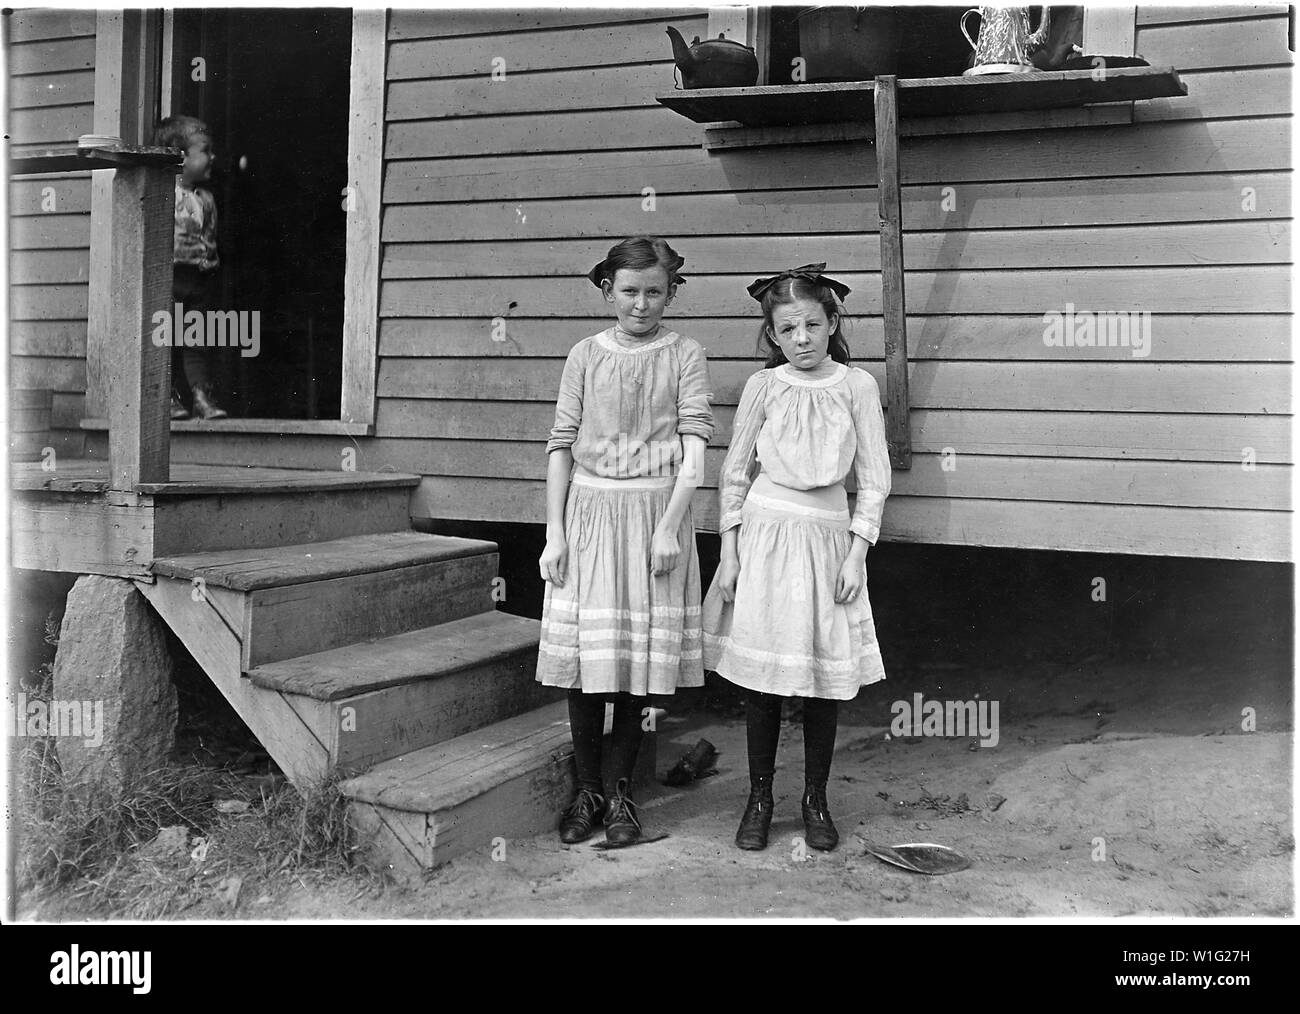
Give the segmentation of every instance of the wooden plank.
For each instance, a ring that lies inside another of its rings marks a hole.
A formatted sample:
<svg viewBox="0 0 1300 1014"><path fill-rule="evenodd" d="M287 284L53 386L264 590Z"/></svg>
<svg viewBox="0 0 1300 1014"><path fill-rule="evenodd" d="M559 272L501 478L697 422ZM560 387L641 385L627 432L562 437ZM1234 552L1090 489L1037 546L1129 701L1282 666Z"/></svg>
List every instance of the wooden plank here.
<svg viewBox="0 0 1300 1014"><path fill-rule="evenodd" d="M535 683L536 646L529 654L519 654L453 673L436 680L411 683L338 701L331 706L341 719L346 711L350 731L340 733L334 762L343 771L361 771L375 764L510 718L554 701L558 692Z"/></svg>
<svg viewBox="0 0 1300 1014"><path fill-rule="evenodd" d="M1177 177L1128 177L954 185L951 197L957 206L947 212L941 186L917 184L903 186L904 218L909 230L924 231L1121 225L1288 218L1291 186L1283 173ZM513 242L586 238L606 241L644 223L640 190L622 196L407 206L386 216L382 236L384 243L506 240ZM657 198L656 223L661 234L673 236L768 234L778 235L851 233L876 230L878 216L874 187L667 195ZM905 164L916 157L905 149ZM1248 189L1254 193L1250 204L1244 199Z"/></svg>
<svg viewBox="0 0 1300 1014"><path fill-rule="evenodd" d="M663 108L645 108L479 117L455 120L401 121L387 125L384 151L387 159L476 156L631 148L637 147L699 144L700 128Z"/></svg>
<svg viewBox="0 0 1300 1014"><path fill-rule="evenodd" d="M496 66L504 66L506 74L580 66L623 65L663 61L672 51L663 26L658 20L642 23L593 25L579 28L414 41L395 41L389 45L388 80L488 76ZM674 25L688 37L708 31L703 11L698 18L677 20Z"/></svg>
<svg viewBox="0 0 1300 1014"><path fill-rule="evenodd" d="M168 480L169 436L170 349L147 342L155 312L169 309L171 298L170 270L172 253L173 183L167 171L147 168L125 168L114 171L111 217L102 226L110 230L113 253L113 283L106 333L89 332L90 343L111 338L107 347L99 346L107 382L110 454L113 488L130 490L139 482L164 482ZM92 249L102 248L92 238Z"/></svg>
<svg viewBox="0 0 1300 1014"><path fill-rule="evenodd" d="M37 75L91 69L96 67L95 50L97 41L93 35L71 39L47 40L14 44L7 47L6 56L9 76Z"/></svg>
<svg viewBox="0 0 1300 1014"><path fill-rule="evenodd" d="M384 10L356 10L353 14L348 143L348 169L349 191L345 201L346 215L343 329L345 348L342 371L341 420L347 423L369 425L374 420L375 378L374 368L378 339L378 278L382 172L382 127L384 107L385 14Z"/></svg>
<svg viewBox="0 0 1300 1014"><path fill-rule="evenodd" d="M243 605L239 595L211 587L196 597L190 582L163 580L150 584L136 582L140 589L294 785L303 788L319 781L328 769L327 747L279 693L257 687L243 677L240 668L240 644L236 634Z"/></svg>
<svg viewBox="0 0 1300 1014"><path fill-rule="evenodd" d="M1136 9L1133 5L1113 6L1098 6L1088 5L1083 8L1083 47L1086 53L1108 56L1130 56L1134 54Z"/></svg>
<svg viewBox="0 0 1300 1014"><path fill-rule="evenodd" d="M162 555L322 542L343 538L409 529L409 493L405 487L369 489L333 489L327 487L241 495L228 493L212 496L158 496L154 551Z"/></svg>
<svg viewBox="0 0 1300 1014"><path fill-rule="evenodd" d="M394 10L390 19L389 38L394 41L421 38L448 38L471 35L497 35L501 33L534 31L540 29L551 30L601 24L692 18L698 19L701 13L698 8L645 8L620 7L607 9L591 8L564 8L490 9L443 11L400 8Z"/></svg>
<svg viewBox="0 0 1300 1014"><path fill-rule="evenodd" d="M820 146L816 159L794 158L780 148L760 148L735 156L710 154L695 143L681 149L638 146L639 150L420 160L387 164L386 203L510 201L637 194L647 179L669 181L671 194L734 193L739 191L831 187L860 183L862 158L875 158L857 143ZM903 185L930 184L941 187L983 182L1162 176L1161 187L1180 188L1211 182L1206 174L1291 171L1289 120L1237 119L1206 122L1163 122L1146 124L1140 131L1127 128L1009 134L994 145L980 135L908 139L904 146Z"/></svg>
<svg viewBox="0 0 1300 1014"><path fill-rule="evenodd" d="M87 283L89 272L89 250L50 250L46 251L28 251L11 253L9 261L9 284L60 284Z"/></svg>
<svg viewBox="0 0 1300 1014"><path fill-rule="evenodd" d="M1288 21L1284 17L1258 18L1205 25L1192 24L1144 25L1137 30L1136 53L1153 64L1175 63L1181 71L1292 64L1293 56L1288 48Z"/></svg>
<svg viewBox="0 0 1300 1014"><path fill-rule="evenodd" d="M1190 5L1164 4L1143 4L1137 8L1136 21L1137 25L1230 20L1234 21L1249 17L1269 17L1286 16L1287 4L1218 4L1200 3Z"/></svg>
<svg viewBox="0 0 1300 1014"><path fill-rule="evenodd" d="M1292 560L1291 512L1200 509L1003 500L976 500L891 496L886 503L881 538L891 541L1087 552L1119 552L1143 555L1282 561ZM539 523L545 518L545 483L498 479L430 477L422 483L415 500L415 517ZM692 502L692 516L698 532L715 533L718 519L716 494L701 490Z"/></svg>
<svg viewBox="0 0 1300 1014"><path fill-rule="evenodd" d="M86 384L85 362L81 359L32 356L12 356L10 360L10 382L12 386L32 388L47 388L57 391L84 391Z"/></svg>
<svg viewBox="0 0 1300 1014"><path fill-rule="evenodd" d="M1112 104L1072 108L988 113L976 117L970 115L909 117L898 125L899 136L906 138L1015 131L1089 127L1132 123L1131 104ZM875 135L875 127L867 122L847 122L757 126L730 123L704 127L703 149L710 152L739 148L749 149L764 146L871 140Z"/></svg>
<svg viewBox="0 0 1300 1014"><path fill-rule="evenodd" d="M1171 61L1154 61L1157 66L1108 69L1104 77L1089 70L1067 71L1042 71L1029 75L1016 74L902 79L898 83L899 116L946 116L1076 106L1094 102L1115 102L1186 93ZM657 101L698 123L735 121L754 126L846 121L870 115L873 82L847 82L843 83L763 85L741 88L695 89L657 94Z"/></svg>
<svg viewBox="0 0 1300 1014"><path fill-rule="evenodd" d="M1126 435L1117 433L1112 437L1114 460L1086 457L1029 456L1012 447L1009 454L977 454L963 435L936 452L922 453L914 448L912 470L895 470L893 489L899 495L1139 503L1158 505L1290 510L1290 466L1258 464L1250 472L1242 468L1244 447L1237 448L1236 462L1141 461L1122 454ZM547 465L543 443L499 441L471 443L456 441L440 442L439 453L429 459L447 475L544 481ZM706 484L715 484L725 452L719 448L707 451L705 461Z"/></svg>
<svg viewBox="0 0 1300 1014"><path fill-rule="evenodd" d="M80 136L91 131L93 120L93 107L88 105L69 105L34 109L21 109L11 112L9 119L9 130L15 145L34 145L73 141ZM67 171L67 169L50 167L47 171ZM27 171L41 171L35 168Z"/></svg>
<svg viewBox="0 0 1300 1014"><path fill-rule="evenodd" d="M972 408L1074 411L1194 412L1237 414L1290 413L1290 366L1283 364L1236 364L1229 368L1213 364L1078 361L1068 358L1069 349L1058 362L919 361L909 364L912 408ZM381 363L380 388L383 396L554 401L563 364L557 360L501 360L489 374L474 360L438 359L389 360ZM709 364L715 403L734 404L756 364L723 362ZM888 397L881 363L858 364L873 374L884 397Z"/></svg>
<svg viewBox="0 0 1300 1014"><path fill-rule="evenodd" d="M1177 119L1203 119L1248 115L1290 115L1292 111L1293 70L1289 68L1268 68L1188 73L1184 79L1189 87L1189 95L1181 97L1153 99L1136 105L1134 118L1138 122L1167 121Z"/></svg>
<svg viewBox="0 0 1300 1014"><path fill-rule="evenodd" d="M41 107L85 105L89 116L94 99L94 71L73 71L54 74L12 78L8 95L10 110Z"/></svg>
<svg viewBox="0 0 1300 1014"><path fill-rule="evenodd" d="M324 701L334 701L405 685L439 679L461 671L471 670L532 651L535 657L541 630L538 621L492 610L443 624L289 659L253 669L248 676L259 686Z"/></svg>
<svg viewBox="0 0 1300 1014"><path fill-rule="evenodd" d="M425 748L394 762L384 764L342 785L342 791L351 798L414 812L436 813L491 791L507 780L533 770L555 748L572 750L565 702L560 702L475 731L453 740Z"/></svg>
<svg viewBox="0 0 1300 1014"><path fill-rule="evenodd" d="M889 541L1020 548L1284 562L1292 559L1290 512L1219 510L983 500L891 499L887 503L883 537Z"/></svg>
<svg viewBox="0 0 1300 1014"><path fill-rule="evenodd" d="M414 884L422 882L429 864L427 842L427 818L423 815L409 814L352 800L349 805L349 817L356 829L368 864L374 869L381 870L398 880ZM413 831L408 825L416 825Z"/></svg>
<svg viewBox="0 0 1300 1014"><path fill-rule="evenodd" d="M54 392L51 425L55 429L78 429L78 423L82 416L84 404L84 393ZM84 434L78 434L79 438L84 438Z"/></svg>
<svg viewBox="0 0 1300 1014"><path fill-rule="evenodd" d="M6 41L11 45L42 40L93 36L95 31L95 16L93 11L60 9L16 9L5 14L7 29Z"/></svg>
<svg viewBox="0 0 1300 1014"><path fill-rule="evenodd" d="M565 357L578 340L607 326L603 319L555 318L509 320L503 340L494 340L492 320L465 318L386 318L381 329L380 355L384 357L470 357L484 360L519 356L533 358ZM1292 320L1289 314L1152 314L1149 361L1290 362ZM1060 351L1043 342L1044 323L1042 314L1019 315L913 315L908 318L910 359L1058 360ZM757 359L757 323L752 317L706 318L673 318L667 322L673 329L700 342L709 359ZM849 316L845 335L854 360L884 359L883 326L880 317ZM1080 358L1111 360L1116 351L1109 347L1075 347L1071 354ZM382 427L386 407L381 403L376 425ZM792 256L779 263L807 263Z"/></svg>
<svg viewBox="0 0 1300 1014"><path fill-rule="evenodd" d="M464 559L495 556L495 543L472 539L456 539L405 530L343 538L307 544L239 548L225 551L178 555L154 560L154 573L180 579L202 578L207 584L247 592L366 575L379 574L405 568L422 567Z"/></svg>
<svg viewBox="0 0 1300 1014"><path fill-rule="evenodd" d="M1148 413L1113 413L922 409L911 412L913 449L918 453L942 453L945 448L959 446L967 453L1240 462L1243 448L1252 447L1260 463L1291 463L1290 416L1238 416ZM438 401L411 399L386 399L381 402L381 437L476 441L536 441L548 433L554 417L554 406L545 402ZM731 440L734 408L714 404L715 431L709 447L726 448Z"/></svg>
<svg viewBox="0 0 1300 1014"><path fill-rule="evenodd" d="M1067 306L1107 313L1120 312L1290 312L1291 276L1286 265L1182 267L1045 269L1041 270L912 272L908 280L910 307L918 314L988 313L995 314L1064 313ZM596 312L600 296L585 278L534 279L521 277L506 285L477 279L389 280L382 286L380 312L385 317L566 317L584 305ZM745 288L752 275L697 277L677 295L673 308L686 316L741 316L753 309ZM880 314L879 273L849 273L843 279L853 290L846 308L853 314Z"/></svg>
<svg viewBox="0 0 1300 1014"><path fill-rule="evenodd" d="M1285 219L1097 227L907 232L907 259L910 270L956 270L982 268L1046 268L1291 263L1291 224ZM574 240L476 241L387 244L384 250L381 278L557 277L575 274L573 266L601 259L608 244L595 238ZM689 275L736 273L742 266L756 274L771 273L788 264L825 260L830 271L872 272L880 268L879 248L849 234L771 236L698 236L689 241Z"/></svg>
<svg viewBox="0 0 1300 1014"><path fill-rule="evenodd" d="M65 285L13 286L10 290L10 320L86 320L88 303L88 286L84 284Z"/></svg>
<svg viewBox="0 0 1300 1014"><path fill-rule="evenodd" d="M56 494L16 492L10 498L10 534L13 566L24 569L97 574L119 577L148 577L147 564L152 557L153 511L149 506L112 504Z"/></svg>
<svg viewBox="0 0 1300 1014"><path fill-rule="evenodd" d="M9 185L10 204L9 213L12 219L18 219L22 216L35 216L39 219L54 218L59 215L88 214L91 209L90 190L91 186L90 173L34 179L12 180ZM34 224L23 220L24 228Z"/></svg>
<svg viewBox="0 0 1300 1014"><path fill-rule="evenodd" d="M899 176L898 81L892 74L875 78L874 94L878 183L879 235L881 295L880 302L885 334L884 343L888 411L886 421L886 433L891 463L896 470L911 468L910 413L901 200Z"/></svg>
<svg viewBox="0 0 1300 1014"><path fill-rule="evenodd" d="M88 212L75 214L50 214L33 217L11 216L9 221L10 251L30 249L88 249L90 238L90 220Z"/></svg>
<svg viewBox="0 0 1300 1014"><path fill-rule="evenodd" d="M389 122L405 120L438 120L519 113L570 112L583 109L654 108L654 92L672 80L672 60L654 64L585 68L507 74L503 80L484 75L466 78L423 79L390 83L386 116Z"/></svg>
<svg viewBox="0 0 1300 1014"><path fill-rule="evenodd" d="M248 593L248 619L243 640L243 671L263 664L445 622L493 609L492 582L497 572L497 553L470 556L301 584L259 588ZM328 626L321 626L319 618L328 616Z"/></svg>

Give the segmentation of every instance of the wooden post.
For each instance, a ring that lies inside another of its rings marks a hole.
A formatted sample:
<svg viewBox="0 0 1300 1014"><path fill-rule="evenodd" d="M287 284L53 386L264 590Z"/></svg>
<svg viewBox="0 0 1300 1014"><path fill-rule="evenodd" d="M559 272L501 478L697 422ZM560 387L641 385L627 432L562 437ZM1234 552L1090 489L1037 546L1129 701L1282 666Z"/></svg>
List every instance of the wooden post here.
<svg viewBox="0 0 1300 1014"><path fill-rule="evenodd" d="M903 251L902 245L898 118L896 76L876 77L874 91L876 152L878 175L878 203L880 223L882 302L888 402L886 429L891 462L895 469L911 469L910 410Z"/></svg>
<svg viewBox="0 0 1300 1014"><path fill-rule="evenodd" d="M154 313L172 310L171 293L174 204L174 173L147 165L113 170L111 216L107 222L95 223L95 228L108 228L114 242L111 287L103 330L108 343L102 352L107 382L111 488L132 491L138 483L169 481L170 389L170 346L153 344ZM174 336L182 323L175 322Z"/></svg>

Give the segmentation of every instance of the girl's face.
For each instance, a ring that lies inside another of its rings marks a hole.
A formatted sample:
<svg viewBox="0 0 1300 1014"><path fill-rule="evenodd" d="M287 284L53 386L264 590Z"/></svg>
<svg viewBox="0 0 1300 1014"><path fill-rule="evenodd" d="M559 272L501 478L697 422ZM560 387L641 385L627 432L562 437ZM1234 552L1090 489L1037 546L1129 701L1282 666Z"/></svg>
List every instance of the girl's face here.
<svg viewBox="0 0 1300 1014"><path fill-rule="evenodd" d="M665 309L675 294L675 286L670 286L666 269L659 264L651 267L637 270L622 268L617 271L612 281L605 281L602 287L606 300L614 306L619 326L624 332L634 335L650 335L657 329Z"/></svg>
<svg viewBox="0 0 1300 1014"><path fill-rule="evenodd" d="M827 358L830 337L838 324L838 314L832 314L829 319L820 303L806 299L797 299L792 302L780 304L773 308L770 335L790 364L799 369L812 369Z"/></svg>
<svg viewBox="0 0 1300 1014"><path fill-rule="evenodd" d="M210 137L205 134L196 134L192 138L187 150L182 170L185 181L192 184L208 180L215 156L212 150Z"/></svg>

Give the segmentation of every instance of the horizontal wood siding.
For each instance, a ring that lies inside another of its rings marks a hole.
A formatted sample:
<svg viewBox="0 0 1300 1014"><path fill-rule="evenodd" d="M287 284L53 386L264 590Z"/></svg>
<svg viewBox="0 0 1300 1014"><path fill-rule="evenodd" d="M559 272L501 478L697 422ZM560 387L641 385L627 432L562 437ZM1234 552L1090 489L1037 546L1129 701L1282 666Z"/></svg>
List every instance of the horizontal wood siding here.
<svg viewBox="0 0 1300 1014"><path fill-rule="evenodd" d="M9 184L9 340L11 387L51 388L55 393L51 424L51 445L64 454L79 455L83 436L79 427L86 384L86 345L90 228L90 173L27 177ZM9 130L14 145L68 142L93 130L95 21L94 10L19 10L5 15Z"/></svg>
<svg viewBox="0 0 1300 1014"><path fill-rule="evenodd" d="M1291 63L1284 6L1138 9L1135 52L1184 72L1188 96L1136 104L1136 125L905 139L902 166L914 468L895 474L883 537L896 540L1264 559L1291 558ZM576 340L607 325L603 301L582 276L615 239L642 232L667 236L687 259L688 282L672 305L672 324L707 347L719 427L706 456L710 485L695 497L696 525L709 531L717 522L715 483L742 385L755 368L755 319L743 286L756 274L819 259L852 286L850 342L857 360L884 384L874 149L861 143L703 152L701 127L658 106L653 94L674 86L666 24L690 37L706 32L705 12L568 11L462 15L406 11L390 21L385 167L378 420L371 462L424 473L415 508L424 517L536 522L544 519L545 442L564 356ZM1045 342L1046 314L1068 309L1149 314L1149 346L1061 348Z"/></svg>

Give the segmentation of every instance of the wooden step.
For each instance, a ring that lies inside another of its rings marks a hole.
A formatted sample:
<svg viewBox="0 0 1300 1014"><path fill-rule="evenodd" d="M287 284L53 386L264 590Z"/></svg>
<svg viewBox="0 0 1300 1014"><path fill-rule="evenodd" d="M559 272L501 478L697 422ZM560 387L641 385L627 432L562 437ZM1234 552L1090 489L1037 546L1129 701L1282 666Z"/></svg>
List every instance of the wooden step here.
<svg viewBox="0 0 1300 1014"><path fill-rule="evenodd" d="M240 549L175 556L155 560L152 569L156 575L187 579L200 578L210 585L245 591L340 578L496 552L496 544L488 541L440 536L406 530L342 538L328 541L252 549Z"/></svg>
<svg viewBox="0 0 1300 1014"><path fill-rule="evenodd" d="M191 584L196 601L237 598L224 617L240 637L242 671L246 673L261 665L427 627L492 610L498 559L495 543L406 531L356 536L323 542L252 550L232 550L155 559L152 570L156 578Z"/></svg>
<svg viewBox="0 0 1300 1014"><path fill-rule="evenodd" d="M500 612L486 612L430 627L254 667L247 675L254 685L286 695L300 712L312 709L325 712L320 724L332 731L327 744L331 768L349 773L526 712L554 700L560 692L536 684L535 673L540 630L539 621Z"/></svg>
<svg viewBox="0 0 1300 1014"><path fill-rule="evenodd" d="M576 784L566 701L560 701L452 739L387 761L340 785L359 828L369 838L373 856L393 871L405 875L416 875L464 854L492 851L496 844L543 833L555 833L559 812L573 796ZM653 778L656 756L654 733L643 737L637 768L636 783L645 785Z"/></svg>

